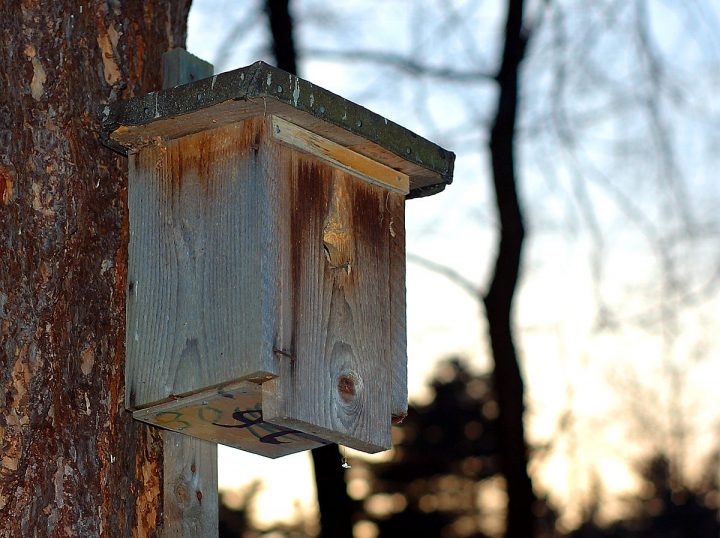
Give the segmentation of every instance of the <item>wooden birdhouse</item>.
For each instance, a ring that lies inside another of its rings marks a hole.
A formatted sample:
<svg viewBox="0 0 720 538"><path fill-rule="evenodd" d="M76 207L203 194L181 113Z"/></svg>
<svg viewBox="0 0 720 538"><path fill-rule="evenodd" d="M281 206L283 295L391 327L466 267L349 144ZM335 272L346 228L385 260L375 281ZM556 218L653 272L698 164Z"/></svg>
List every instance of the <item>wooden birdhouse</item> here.
<svg viewBox="0 0 720 538"><path fill-rule="evenodd" d="M103 112L103 143L128 156L129 254L126 323L126 405L135 418L154 425L274 458L334 441L370 453L390 448L391 419L403 417L407 409L404 200L436 193L451 182L454 155L377 114L288 73L259 62L251 66L107 106Z"/></svg>

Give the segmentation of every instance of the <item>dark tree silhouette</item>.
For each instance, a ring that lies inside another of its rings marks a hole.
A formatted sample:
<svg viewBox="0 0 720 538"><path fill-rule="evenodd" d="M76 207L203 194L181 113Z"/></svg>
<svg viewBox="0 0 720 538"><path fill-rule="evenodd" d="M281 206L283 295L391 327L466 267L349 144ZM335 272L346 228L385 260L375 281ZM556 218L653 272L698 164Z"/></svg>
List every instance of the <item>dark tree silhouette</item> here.
<svg viewBox="0 0 720 538"><path fill-rule="evenodd" d="M465 537L480 538L486 536L478 522L480 517L487 516L502 524L503 513L490 514L479 502L478 493L483 481L500 476L498 403L490 374L472 374L462 359L455 358L441 362L432 385L434 397L428 404L411 406L402 427L396 431L396 441L392 461L368 465L358 461L350 472L351 486L355 475L368 476L371 490L365 500L363 510L355 519L371 521L378 527L380 538L404 536L460 538ZM546 507L547 528L554 528L555 513ZM376 504L378 500L384 501L385 510L378 511Z"/></svg>
<svg viewBox="0 0 720 538"><path fill-rule="evenodd" d="M248 492L244 497L239 507L235 508L229 507L225 500L225 496L221 494L219 498L219 519L218 538L242 538L245 534L252 526L249 515L249 509L252 499L256 493L257 489L253 483L249 488Z"/></svg>
<svg viewBox="0 0 720 538"><path fill-rule="evenodd" d="M265 8L268 19L272 37L272 53L275 58L277 67L294 74L298 74L297 67L297 56L294 38L294 26L292 16L290 12L290 0L266 0Z"/></svg>
<svg viewBox="0 0 720 538"><path fill-rule="evenodd" d="M605 526L599 524L593 516L602 501L598 498L593 499L589 515L579 528L569 534L568 538L711 538L720 536L720 521L717 516L720 506L720 481L717 453L704 466L702 479L695 484L678 483L673 477L671 460L664 453L657 453L641 463L639 472L643 485L640 496L628 499L630 516Z"/></svg>
<svg viewBox="0 0 720 538"><path fill-rule="evenodd" d="M337 445L328 445L312 450L318 504L320 511L321 537L326 538L336 537L340 538L344 537L353 538L352 501L347 493L345 477L345 470L342 465L341 456Z"/></svg>
<svg viewBox="0 0 720 538"><path fill-rule="evenodd" d="M527 470L528 456L524 427L524 386L513 335L512 320L512 304L519 276L523 242L525 233L522 213L518 197L515 152L515 133L519 103L518 94L520 69L527 45L528 35L523 22L523 0L509 0L508 6L502 62L496 78L499 88L495 117L491 132L490 145L493 181L500 227L500 240L492 280L484 300L494 364L493 379L499 405L499 441L500 469L506 480L508 493L507 538L526 538L534 536L533 507L535 500L532 483Z"/></svg>
<svg viewBox="0 0 720 538"><path fill-rule="evenodd" d="M401 428L396 431L395 448L392 460L386 463L370 464L356 462L350 476L367 466L372 490L365 501L365 509L357 518L371 521L377 525L380 538L399 536L436 537L441 536L450 538L460 536L453 528L461 517L468 516L476 522L477 506L477 483L496 475L497 403L491 388L490 375L472 375L460 359L455 358L441 363L438 370L440 375L431 383L435 398L427 405L411 406ZM393 499L392 506L387 507L386 513L378 513L372 509L373 498L378 495ZM485 536L475 527L468 536Z"/></svg>

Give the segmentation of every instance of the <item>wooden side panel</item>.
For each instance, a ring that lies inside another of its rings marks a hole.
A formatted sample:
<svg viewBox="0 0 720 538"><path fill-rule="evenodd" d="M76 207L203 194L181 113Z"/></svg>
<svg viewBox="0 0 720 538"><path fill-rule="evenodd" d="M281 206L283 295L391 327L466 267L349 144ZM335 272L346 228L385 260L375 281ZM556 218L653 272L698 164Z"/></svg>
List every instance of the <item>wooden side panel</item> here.
<svg viewBox="0 0 720 538"><path fill-rule="evenodd" d="M392 218L387 190L367 183L316 159L285 147L292 157L288 172L291 203L287 236L279 240L289 242L291 266L293 335L291 352L280 358L279 377L263 384L263 410L266 421L294 428L370 453L390 448L390 428L393 355L390 317L390 227Z"/></svg>
<svg viewBox="0 0 720 538"><path fill-rule="evenodd" d="M406 417L408 404L408 392L407 369L408 364L407 351L406 298L406 249L405 218L405 198L401 195L388 192L386 206L390 214L389 229L390 239L389 244L390 276L389 280L390 294L390 338L392 349L392 391L391 410L393 423L399 423Z"/></svg>
<svg viewBox="0 0 720 538"><path fill-rule="evenodd" d="M161 536L166 537L217 536L218 530L217 459L217 444L189 437L170 431L163 431L164 468L163 527Z"/></svg>
<svg viewBox="0 0 720 538"><path fill-rule="evenodd" d="M242 378L264 379L275 374L272 344L276 331L275 296L263 297L274 288L260 276L263 271L273 273L276 264L262 260L270 216L268 186L258 162L264 127L262 120L248 121L146 147L129 158L129 195L130 231L126 335L127 355L126 378L126 404L131 410L181 394Z"/></svg>

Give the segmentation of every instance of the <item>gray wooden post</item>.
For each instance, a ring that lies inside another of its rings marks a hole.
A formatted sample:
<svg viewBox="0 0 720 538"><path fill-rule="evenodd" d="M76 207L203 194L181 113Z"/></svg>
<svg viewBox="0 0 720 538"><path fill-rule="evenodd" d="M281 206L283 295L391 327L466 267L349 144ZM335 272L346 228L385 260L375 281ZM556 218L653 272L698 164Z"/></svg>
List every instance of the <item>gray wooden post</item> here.
<svg viewBox="0 0 720 538"><path fill-rule="evenodd" d="M162 536L167 537L209 537L218 535L218 495L217 444L167 430L162 431L164 458L164 478L163 503L164 515ZM164 53L162 61L164 89L212 76L214 66L179 48Z"/></svg>

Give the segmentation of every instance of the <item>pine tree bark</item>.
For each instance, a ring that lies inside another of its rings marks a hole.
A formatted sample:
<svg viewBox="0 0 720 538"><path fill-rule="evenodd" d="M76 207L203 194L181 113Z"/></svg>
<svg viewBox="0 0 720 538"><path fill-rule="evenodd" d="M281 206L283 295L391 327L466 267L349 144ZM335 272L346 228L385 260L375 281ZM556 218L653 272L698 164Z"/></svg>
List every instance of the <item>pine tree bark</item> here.
<svg viewBox="0 0 720 538"><path fill-rule="evenodd" d="M184 45L190 0L53 1L19 0L0 3L0 536L155 536L162 522L162 451L158 436L132 420L124 408L124 318L127 253L126 161L99 144L99 112L102 104L161 88L161 54L170 48Z"/></svg>
<svg viewBox="0 0 720 538"><path fill-rule="evenodd" d="M523 0L508 0L504 47L502 61L497 77L499 91L495 117L491 133L490 146L494 187L500 226L500 240L492 280L484 300L494 364L493 380L499 406L498 426L500 467L506 481L508 501L506 536L510 538L528 538L535 535L533 509L535 497L527 469L528 457L524 426L524 386L514 339L512 320L513 299L518 282L525 229L518 194L514 145L519 99L518 93L520 70L527 42L527 36L523 28Z"/></svg>

